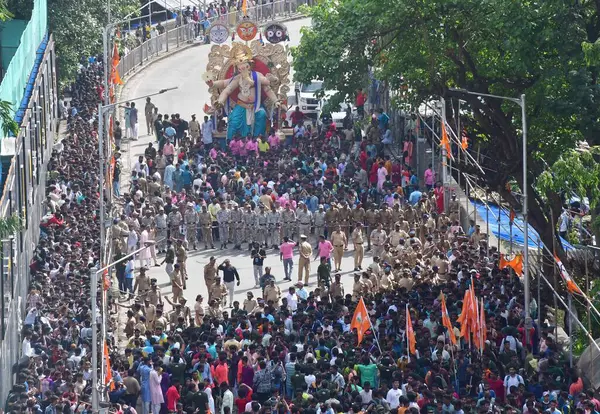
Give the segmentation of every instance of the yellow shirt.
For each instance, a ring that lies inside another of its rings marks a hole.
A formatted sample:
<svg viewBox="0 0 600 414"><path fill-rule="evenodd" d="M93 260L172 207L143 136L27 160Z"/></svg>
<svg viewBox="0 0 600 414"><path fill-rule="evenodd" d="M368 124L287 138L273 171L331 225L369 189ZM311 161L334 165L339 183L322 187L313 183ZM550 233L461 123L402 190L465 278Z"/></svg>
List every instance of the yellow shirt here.
<svg viewBox="0 0 600 414"><path fill-rule="evenodd" d="M216 217L217 213L221 208L219 204L213 204L211 203L208 207L208 211L211 215L212 219L212 221L216 221Z"/></svg>
<svg viewBox="0 0 600 414"><path fill-rule="evenodd" d="M259 151L262 153L266 152L268 151L270 147L267 141L260 140L258 144Z"/></svg>

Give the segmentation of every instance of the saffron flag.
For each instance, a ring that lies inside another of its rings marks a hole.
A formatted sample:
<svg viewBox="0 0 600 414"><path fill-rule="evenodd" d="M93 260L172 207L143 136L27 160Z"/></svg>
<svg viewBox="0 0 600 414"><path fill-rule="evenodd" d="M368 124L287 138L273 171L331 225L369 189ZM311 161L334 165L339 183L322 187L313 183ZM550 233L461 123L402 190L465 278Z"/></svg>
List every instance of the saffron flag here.
<svg viewBox="0 0 600 414"><path fill-rule="evenodd" d="M457 320L461 325L460 336L467 339L466 340L470 343L469 319L468 315L470 307L469 304L471 296L468 290L467 290L464 295L461 313L457 319Z"/></svg>
<svg viewBox="0 0 600 414"><path fill-rule="evenodd" d="M509 220L509 224L513 226L514 220L516 216L514 209L511 207L510 211Z"/></svg>
<svg viewBox="0 0 600 414"><path fill-rule="evenodd" d="M454 333L453 327L451 322L449 316L447 309L445 297L443 293L441 293L441 300L442 320L443 326L447 329L450 340L453 345L455 345L457 341L456 337Z"/></svg>
<svg viewBox="0 0 600 414"><path fill-rule="evenodd" d="M104 381L104 385L109 387L110 391L114 390L114 384L112 380L113 379L112 375L112 371L110 361L108 350L108 347L106 341L104 343L103 358L106 364L106 372Z"/></svg>
<svg viewBox="0 0 600 414"><path fill-rule="evenodd" d="M120 62L120 58L117 45L115 41L114 45L112 57L112 63L111 80L113 84L123 85L123 83L122 79L121 79L117 68Z"/></svg>
<svg viewBox="0 0 600 414"><path fill-rule="evenodd" d="M444 147L446 151L447 158L451 158L451 148L446 129L445 123L443 121L441 126L442 130L442 137L440 143L440 147Z"/></svg>
<svg viewBox="0 0 600 414"><path fill-rule="evenodd" d="M520 253L515 255L515 256L512 260L508 261L502 253L500 256L499 269L503 269L509 267L513 269L517 275L522 276L523 272L523 258Z"/></svg>
<svg viewBox="0 0 600 414"><path fill-rule="evenodd" d="M479 313L477 296L476 298L473 282L471 280L471 285L469 291L470 296L469 303L468 315L469 319L470 330L473 335L473 340L477 349L481 349L480 346L480 326L478 313Z"/></svg>
<svg viewBox="0 0 600 414"><path fill-rule="evenodd" d="M583 293L576 283L572 278L559 258L555 252L554 258L560 272L562 278L566 285L567 291L572 294L584 295Z"/></svg>
<svg viewBox="0 0 600 414"><path fill-rule="evenodd" d="M357 329L358 342L359 346L361 343L365 333L370 327L370 322L368 312L362 297L361 297L354 314L351 322L350 329Z"/></svg>
<svg viewBox="0 0 600 414"><path fill-rule="evenodd" d="M242 11L244 16L247 16L247 0L243 0L242 5Z"/></svg>
<svg viewBox="0 0 600 414"><path fill-rule="evenodd" d="M413 326L409 309L407 304L406 309L406 332L408 347L410 354L416 354L416 340Z"/></svg>

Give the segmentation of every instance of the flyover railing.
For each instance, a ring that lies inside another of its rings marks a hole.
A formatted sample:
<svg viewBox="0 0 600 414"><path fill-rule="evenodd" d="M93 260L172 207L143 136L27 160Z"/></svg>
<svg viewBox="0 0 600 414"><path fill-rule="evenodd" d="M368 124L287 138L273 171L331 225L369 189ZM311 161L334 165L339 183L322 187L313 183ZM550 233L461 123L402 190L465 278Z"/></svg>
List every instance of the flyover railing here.
<svg viewBox="0 0 600 414"><path fill-rule="evenodd" d="M125 77L152 59L195 41L204 42L206 33L204 22L192 22L177 26L161 34L146 40L138 46L128 51L120 58L120 62L117 68L121 77ZM246 15L240 10L234 10L208 18L209 25L218 20L227 24L231 31L235 31L235 26L241 21L246 18L261 24L269 21L290 18L298 15L298 5L311 5L313 0L279 0L247 8Z"/></svg>

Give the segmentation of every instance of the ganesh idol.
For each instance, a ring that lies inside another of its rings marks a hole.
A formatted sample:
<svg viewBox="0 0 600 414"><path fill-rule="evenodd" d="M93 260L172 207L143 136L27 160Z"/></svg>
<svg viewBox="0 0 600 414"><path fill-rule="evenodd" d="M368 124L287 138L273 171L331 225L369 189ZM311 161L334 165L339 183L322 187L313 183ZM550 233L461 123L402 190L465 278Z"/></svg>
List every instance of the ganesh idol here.
<svg viewBox="0 0 600 414"><path fill-rule="evenodd" d="M256 136L260 134L266 135L267 120L274 107L280 107L280 102L271 87L271 81L260 72L253 70L253 57L251 47L238 43L234 43L229 54L231 63L233 67L233 74L229 79L215 80L210 79L206 82L211 89L216 88L219 92L218 99L213 105L217 110L223 109L228 121L227 137L228 141L235 135L245 136L249 134Z"/></svg>

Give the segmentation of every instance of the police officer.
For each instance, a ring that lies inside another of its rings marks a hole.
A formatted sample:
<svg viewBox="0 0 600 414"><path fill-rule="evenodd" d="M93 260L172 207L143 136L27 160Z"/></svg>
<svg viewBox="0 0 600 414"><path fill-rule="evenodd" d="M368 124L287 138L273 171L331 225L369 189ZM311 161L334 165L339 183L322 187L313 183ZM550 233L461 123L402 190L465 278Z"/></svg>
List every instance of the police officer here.
<svg viewBox="0 0 600 414"><path fill-rule="evenodd" d="M330 238L334 248L333 252L335 273L341 271L341 265L344 251L347 247L348 242L347 238L340 225L338 225L335 231L332 233Z"/></svg>
<svg viewBox="0 0 600 414"><path fill-rule="evenodd" d="M392 225L394 226L400 219L403 215L399 204L394 204L394 205L391 212L392 218Z"/></svg>
<svg viewBox="0 0 600 414"><path fill-rule="evenodd" d="M212 224L212 215L209 213L206 205L202 205L202 210L199 214L199 224L202 230L203 239L205 246L205 250L209 249L208 248L209 243L212 249L214 249L213 236L211 228Z"/></svg>
<svg viewBox="0 0 600 414"><path fill-rule="evenodd" d="M172 211L168 214L168 222L170 233L169 237L173 239L178 238L181 236L180 228L183 218L181 213L178 208L174 206Z"/></svg>
<svg viewBox="0 0 600 414"><path fill-rule="evenodd" d="M204 278L207 290L209 293L208 301L210 302L214 298L211 293L213 285L215 284L215 280L218 275L218 271L216 263L216 259L213 255L209 260L209 263L204 266Z"/></svg>
<svg viewBox="0 0 600 414"><path fill-rule="evenodd" d="M298 226L298 234L304 234L310 237L312 221L312 213L308 209L305 203L301 202L300 201L296 215L297 222Z"/></svg>
<svg viewBox="0 0 600 414"><path fill-rule="evenodd" d="M379 223L376 229L371 232L370 237L371 243L373 247L373 256L380 256L383 252L385 243L387 238L387 234L383 229L383 224Z"/></svg>
<svg viewBox="0 0 600 414"><path fill-rule="evenodd" d="M265 211L265 206L261 205L258 212L257 217L258 231L257 238L260 245L264 243L264 247L268 249L268 217Z"/></svg>
<svg viewBox="0 0 600 414"><path fill-rule="evenodd" d="M381 210L380 211L379 220L383 225L383 227L385 231L389 231L391 230L392 222L392 215L391 211L388 207L388 203L384 203Z"/></svg>
<svg viewBox="0 0 600 414"><path fill-rule="evenodd" d="M194 203L188 202L184 215L184 219L186 239L188 243L188 246L192 246L195 251L197 249L196 244L197 225L198 221L198 215L194 207Z"/></svg>
<svg viewBox="0 0 600 414"><path fill-rule="evenodd" d="M248 250L251 250L253 243L258 240L259 232L258 219L257 213L252 209L252 205L246 203L246 206L243 217L244 222L245 234L245 240L248 244Z"/></svg>
<svg viewBox="0 0 600 414"><path fill-rule="evenodd" d="M291 239L293 234L296 221L296 216L295 212L290 209L290 205L288 203L282 213L283 232L283 237L287 237Z"/></svg>
<svg viewBox="0 0 600 414"><path fill-rule="evenodd" d="M241 249L241 245L243 238L244 227L243 220L243 212L239 209L239 205L234 203L234 209L230 213L230 224L232 231L232 237L234 244L234 249Z"/></svg>
<svg viewBox="0 0 600 414"><path fill-rule="evenodd" d="M225 285L221 283L221 278L217 276L215 279L214 283L209 292L209 296L223 304L223 306L227 306L227 295L228 291Z"/></svg>
<svg viewBox="0 0 600 414"><path fill-rule="evenodd" d="M362 261L364 257L364 249L363 245L364 241L363 234L363 226L361 222L358 222L352 232L351 238L353 243L354 249L354 264L355 266L354 271L362 270Z"/></svg>
<svg viewBox="0 0 600 414"><path fill-rule="evenodd" d="M217 211L216 216L219 228L220 245L220 249L227 249L227 243L229 239L229 231L230 211L227 204L223 201L221 204L221 209Z"/></svg>
<svg viewBox="0 0 600 414"><path fill-rule="evenodd" d="M350 227L350 223L352 211L349 207L347 202L344 202L338 210L338 224L341 228L347 238L349 237Z"/></svg>
<svg viewBox="0 0 600 414"><path fill-rule="evenodd" d="M314 213L314 220L315 234L317 238L317 240L320 235L325 235L325 218L326 214L324 210L324 207L321 203L318 207L318 211Z"/></svg>
<svg viewBox="0 0 600 414"><path fill-rule="evenodd" d="M276 202L267 214L268 224L268 232L270 236L271 243L272 248L278 249L281 242L281 213Z"/></svg>
<svg viewBox="0 0 600 414"><path fill-rule="evenodd" d="M355 208L351 210L351 223L352 227L351 229L352 233L353 231L357 226L359 222L362 225L364 225L365 217L365 210L360 202ZM364 232L364 226L360 227Z"/></svg>
<svg viewBox="0 0 600 414"><path fill-rule="evenodd" d="M367 251L371 250L371 239L370 235L377 227L379 216L379 211L376 209L374 204L371 204L370 208L365 214L365 219L367 227L366 229L368 248L367 246Z"/></svg>
<svg viewBox="0 0 600 414"><path fill-rule="evenodd" d="M335 203L331 203L331 208L326 211L325 216L325 222L326 228L324 234L326 238L331 235L331 234L334 230L338 220L338 211L336 207Z"/></svg>

